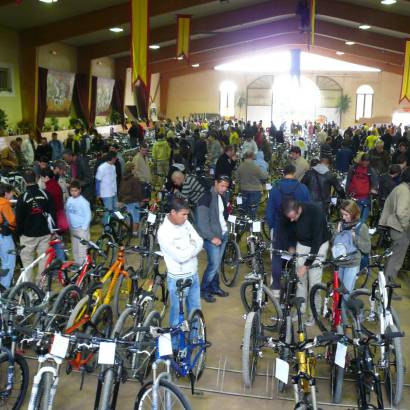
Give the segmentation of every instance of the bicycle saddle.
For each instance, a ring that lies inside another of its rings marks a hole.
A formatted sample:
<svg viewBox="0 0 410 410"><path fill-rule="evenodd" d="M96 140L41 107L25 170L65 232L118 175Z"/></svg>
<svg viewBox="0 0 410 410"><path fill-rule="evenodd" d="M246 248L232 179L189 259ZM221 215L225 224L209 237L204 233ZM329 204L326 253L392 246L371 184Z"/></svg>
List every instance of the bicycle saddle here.
<svg viewBox="0 0 410 410"><path fill-rule="evenodd" d="M188 279L182 280L184 279L179 279L178 281L177 279L176 285L178 290L181 291L186 288L190 287L192 284L192 279Z"/></svg>
<svg viewBox="0 0 410 410"><path fill-rule="evenodd" d="M361 312L364 306L364 304L362 300L353 298L349 298L346 304L347 308L356 316L360 315Z"/></svg>

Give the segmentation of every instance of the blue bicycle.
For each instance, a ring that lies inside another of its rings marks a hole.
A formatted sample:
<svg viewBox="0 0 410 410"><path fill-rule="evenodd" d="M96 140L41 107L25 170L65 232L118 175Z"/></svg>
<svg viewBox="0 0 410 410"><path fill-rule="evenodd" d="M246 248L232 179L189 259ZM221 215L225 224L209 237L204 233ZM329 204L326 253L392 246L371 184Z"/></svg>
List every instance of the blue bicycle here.
<svg viewBox="0 0 410 410"><path fill-rule="evenodd" d="M185 320L184 313L184 291L192 285L192 279L179 279L176 284L179 301L179 318L178 323L175 327L167 328L151 328L151 334L156 340L156 345L155 362L162 362L165 358L170 364L169 368L174 370L178 377L189 377L191 385L192 394L195 394L195 383L201 376L205 367L206 355L207 348L211 346L206 337L206 328L203 314L200 309L194 310L190 315L188 320ZM153 388L153 381L150 381L142 387L137 397L134 408L139 410L151 408L153 397L156 393ZM167 339L168 346L164 348L164 339Z"/></svg>

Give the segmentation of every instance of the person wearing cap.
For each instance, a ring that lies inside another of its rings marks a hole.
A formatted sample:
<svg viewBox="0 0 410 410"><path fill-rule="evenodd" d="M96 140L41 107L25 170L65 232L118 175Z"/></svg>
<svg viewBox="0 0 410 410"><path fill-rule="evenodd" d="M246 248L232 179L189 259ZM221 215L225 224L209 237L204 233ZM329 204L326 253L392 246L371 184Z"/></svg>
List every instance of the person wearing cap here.
<svg viewBox="0 0 410 410"><path fill-rule="evenodd" d="M295 174L295 178L300 182L305 174L309 169L309 165L305 158L304 159L301 155L301 149L297 146L292 146L290 149L289 153L290 163L295 166L296 170Z"/></svg>

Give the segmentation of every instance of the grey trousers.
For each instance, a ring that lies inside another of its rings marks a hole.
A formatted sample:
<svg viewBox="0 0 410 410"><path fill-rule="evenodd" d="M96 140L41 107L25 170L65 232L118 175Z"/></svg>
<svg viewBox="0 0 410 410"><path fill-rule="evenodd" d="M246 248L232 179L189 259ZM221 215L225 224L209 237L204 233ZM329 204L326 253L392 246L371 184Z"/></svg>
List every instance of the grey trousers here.
<svg viewBox="0 0 410 410"><path fill-rule="evenodd" d="M322 267L316 267L314 268L308 269L307 273L305 274L303 278L299 278L299 282L297 288L296 296L304 298L306 303L302 304L301 309L302 314L306 314L306 306L309 305L309 299L308 299L310 290L315 284L320 283L322 279L323 269ZM329 242L324 242L321 246L318 252L318 258L313 264L325 260L328 252ZM303 245L297 242L296 252L303 254L310 253L311 248ZM306 258L300 257L297 261L297 268L304 265Z"/></svg>
<svg viewBox="0 0 410 410"><path fill-rule="evenodd" d="M82 239L90 240L90 234L89 229L87 230L79 229L81 228L76 229L70 228L71 239L72 249L73 258L76 264L81 265L85 262L87 254L87 250L88 246L81 244L80 240L74 237L76 236Z"/></svg>
<svg viewBox="0 0 410 410"><path fill-rule="evenodd" d="M24 268L32 263L34 260L48 249L48 243L50 240L50 235L47 235L39 237L30 237L23 235L20 238L20 245L24 247L20 253L21 260ZM38 264L38 273L42 273L45 267L46 258L43 258ZM24 280L33 282L33 273L31 268L30 270L26 272Z"/></svg>
<svg viewBox="0 0 410 410"><path fill-rule="evenodd" d="M389 258L385 266L385 273L386 277L394 280L397 276L399 271L402 267L407 251L408 247L410 243L410 225L407 230L402 232L392 229L390 229L390 235L392 240L392 244L391 249L393 251L393 255Z"/></svg>

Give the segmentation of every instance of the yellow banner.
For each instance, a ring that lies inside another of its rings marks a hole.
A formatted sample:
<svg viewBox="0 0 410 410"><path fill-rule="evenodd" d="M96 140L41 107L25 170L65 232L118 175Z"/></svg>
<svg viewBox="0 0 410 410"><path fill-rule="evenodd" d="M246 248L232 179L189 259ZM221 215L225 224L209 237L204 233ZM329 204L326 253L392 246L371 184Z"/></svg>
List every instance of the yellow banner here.
<svg viewBox="0 0 410 410"><path fill-rule="evenodd" d="M178 28L177 51L177 58L182 59L182 58L189 59L190 38L191 24L191 16L178 16Z"/></svg>
<svg viewBox="0 0 410 410"><path fill-rule="evenodd" d="M131 32L132 44L131 48L132 62L132 84L135 84L139 79L146 88L148 81L148 42L149 20L149 0L131 0Z"/></svg>
<svg viewBox="0 0 410 410"><path fill-rule="evenodd" d="M404 68L402 82L402 88L401 92L400 103L403 99L407 99L410 103L410 40L406 40L406 47L404 64Z"/></svg>
<svg viewBox="0 0 410 410"><path fill-rule="evenodd" d="M316 0L311 0L311 41L311 45L314 46L315 44L315 26L316 8Z"/></svg>

